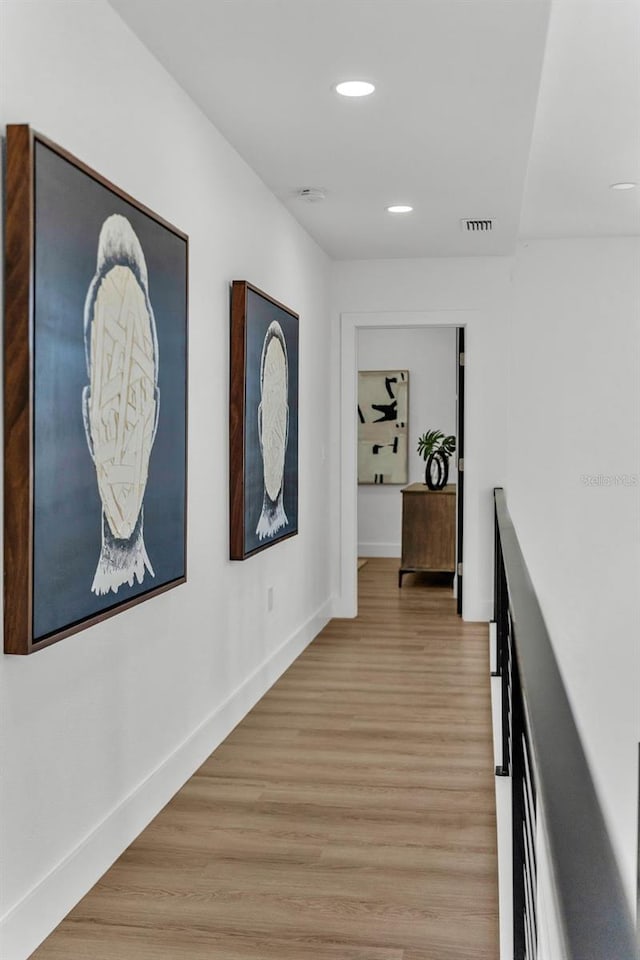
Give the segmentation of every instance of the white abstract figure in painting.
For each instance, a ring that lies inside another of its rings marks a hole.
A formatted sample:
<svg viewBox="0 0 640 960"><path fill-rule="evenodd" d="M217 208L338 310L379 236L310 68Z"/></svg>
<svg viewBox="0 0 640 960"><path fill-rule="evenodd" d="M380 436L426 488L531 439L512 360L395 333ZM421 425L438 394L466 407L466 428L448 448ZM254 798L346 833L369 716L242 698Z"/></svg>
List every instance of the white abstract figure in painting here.
<svg viewBox="0 0 640 960"><path fill-rule="evenodd" d="M263 463L264 486L263 505L256 532L259 539L263 540L273 536L289 522L283 505L284 487L284 471L289 429L288 382L288 363L286 343L282 328L277 321L272 321L266 333L262 350L260 372L261 401L258 407L258 431Z"/></svg>
<svg viewBox="0 0 640 960"><path fill-rule="evenodd" d="M158 346L155 320L149 297L147 267L140 242L128 220L120 215L112 215L103 222L99 237L96 272L89 286L84 309L85 351L89 385L84 388L82 399L84 426L90 453L94 462L102 508L101 551L91 590L97 595L116 593L122 584L142 583L146 572L155 577L145 546L143 535L143 502L148 476L149 461L157 429L159 409L158 371Z"/></svg>

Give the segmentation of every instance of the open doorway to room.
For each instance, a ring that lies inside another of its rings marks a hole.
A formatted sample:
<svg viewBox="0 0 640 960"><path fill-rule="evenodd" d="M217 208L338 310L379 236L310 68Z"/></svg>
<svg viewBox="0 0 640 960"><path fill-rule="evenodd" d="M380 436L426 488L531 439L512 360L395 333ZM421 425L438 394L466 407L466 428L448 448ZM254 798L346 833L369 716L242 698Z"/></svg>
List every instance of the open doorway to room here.
<svg viewBox="0 0 640 960"><path fill-rule="evenodd" d="M458 404L460 354L463 331L450 326L394 326L357 329L356 342L358 375L357 504L358 571L370 560L387 557L386 569L398 577L398 588L448 587L456 594L462 584L458 582L458 551L463 527L458 524L458 450L462 435ZM426 458L433 445L419 449L419 438L438 431L456 450L447 458Z"/></svg>
<svg viewBox="0 0 640 960"><path fill-rule="evenodd" d="M467 596L463 607L461 594L464 553L462 542L463 512L468 505L470 490L462 490L463 471L459 469L458 453L464 438L464 366L464 340L469 324L479 325L482 314L471 310L435 310L415 312L345 313L341 315L340 345L341 349L341 484L339 592L336 598L336 616L356 617L358 608L358 555L367 552L389 558L397 580L400 565L402 545L402 486L396 486L396 503L385 523L394 515L393 527L379 528L376 539L366 534L372 507L371 500L359 510L358 457L358 370L366 368L364 359L359 358L360 335L369 329L373 334L385 330L392 341L400 337L401 330L420 331L426 337L430 329L448 338L449 358L450 410L442 426L437 426L428 411L419 410L417 425L411 412L407 438L409 465L408 482L424 483L424 462L421 467L417 451L418 436L429 428L442 429L448 422L453 424L446 432L455 435L457 449L449 464L450 478L455 486L455 566L448 574L451 590L454 571L458 593L457 612L465 618L478 619L477 576L472 580L473 596ZM476 548L478 539L484 534L482 524L477 522L479 511L472 500L471 544L464 547ZM409 362L402 360L397 369L409 370L409 392L414 393L411 371L416 366L413 353ZM392 360L372 358L365 363L384 369ZM478 442L478 422L483 413L473 423L476 446ZM478 477L471 492L477 493Z"/></svg>

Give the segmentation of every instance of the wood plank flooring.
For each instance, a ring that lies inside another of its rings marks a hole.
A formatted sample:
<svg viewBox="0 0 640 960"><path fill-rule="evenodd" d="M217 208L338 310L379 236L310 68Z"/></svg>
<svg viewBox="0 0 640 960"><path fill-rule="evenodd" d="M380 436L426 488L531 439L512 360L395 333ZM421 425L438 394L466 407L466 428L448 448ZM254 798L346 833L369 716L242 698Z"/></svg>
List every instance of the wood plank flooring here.
<svg viewBox="0 0 640 960"><path fill-rule="evenodd" d="M498 960L498 942L494 788L486 624L463 624L456 615L450 588L406 576L402 590L397 590L397 560L370 559L360 572L360 616L355 620L333 620L32 957L36 960L396 960Z"/></svg>

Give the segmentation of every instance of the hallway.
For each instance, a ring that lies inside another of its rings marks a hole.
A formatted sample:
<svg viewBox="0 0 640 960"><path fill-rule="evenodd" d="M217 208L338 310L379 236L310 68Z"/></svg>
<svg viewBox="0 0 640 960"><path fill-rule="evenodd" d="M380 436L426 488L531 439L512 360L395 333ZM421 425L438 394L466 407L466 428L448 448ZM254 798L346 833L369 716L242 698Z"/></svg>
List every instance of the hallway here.
<svg viewBox="0 0 640 960"><path fill-rule="evenodd" d="M457 617L450 589L440 586L427 589L408 576L401 592L397 588L397 560L371 559L359 573L360 615L356 620L333 620L33 956L36 960L308 960L497 960L498 942L494 790L487 633L486 624L463 624Z"/></svg>

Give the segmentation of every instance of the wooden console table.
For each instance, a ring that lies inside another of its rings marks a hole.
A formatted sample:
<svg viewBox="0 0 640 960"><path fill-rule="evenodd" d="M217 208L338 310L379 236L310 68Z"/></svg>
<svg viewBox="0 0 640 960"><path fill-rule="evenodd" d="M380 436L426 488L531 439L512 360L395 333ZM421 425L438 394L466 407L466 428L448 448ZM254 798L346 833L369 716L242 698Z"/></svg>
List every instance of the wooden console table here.
<svg viewBox="0 0 640 960"><path fill-rule="evenodd" d="M402 587L402 580L405 573L440 571L455 573L456 492L456 484L449 484L439 491L432 491L423 483L414 483L402 489L402 555L398 587Z"/></svg>

